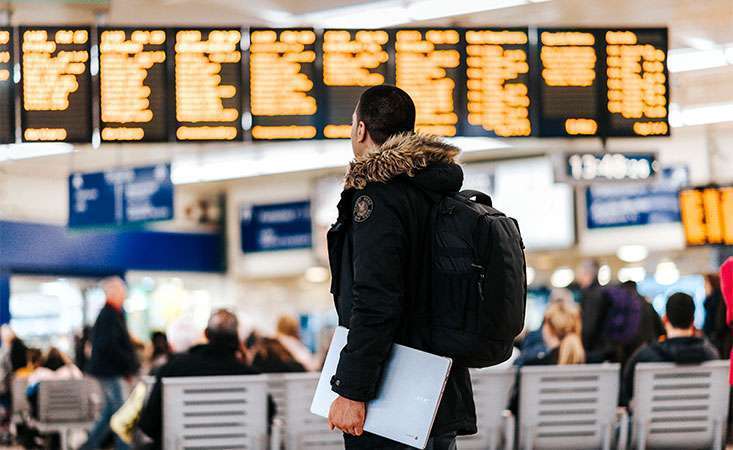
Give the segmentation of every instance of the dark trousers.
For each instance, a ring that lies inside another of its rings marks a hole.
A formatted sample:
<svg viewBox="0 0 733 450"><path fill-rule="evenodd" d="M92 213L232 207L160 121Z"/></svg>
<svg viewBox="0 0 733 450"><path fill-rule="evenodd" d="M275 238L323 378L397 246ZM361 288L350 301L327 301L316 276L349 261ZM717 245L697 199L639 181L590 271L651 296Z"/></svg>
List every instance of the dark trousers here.
<svg viewBox="0 0 733 450"><path fill-rule="evenodd" d="M351 450L411 450L415 448L369 433L365 433L361 436L357 437L344 434L345 450ZM449 433L442 435L433 437L429 440L425 450L457 450L456 439L456 433Z"/></svg>

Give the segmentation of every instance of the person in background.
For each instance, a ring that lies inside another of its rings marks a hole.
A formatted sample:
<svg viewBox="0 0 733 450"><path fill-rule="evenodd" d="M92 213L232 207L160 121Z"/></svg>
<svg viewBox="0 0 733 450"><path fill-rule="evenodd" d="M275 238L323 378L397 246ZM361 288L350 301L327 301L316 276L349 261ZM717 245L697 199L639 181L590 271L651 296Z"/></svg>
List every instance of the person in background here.
<svg viewBox="0 0 733 450"><path fill-rule="evenodd" d="M160 449L162 444L163 413L162 396L162 379L169 377L229 375L245 375L258 373L242 362L240 351L240 341L238 333L238 319L234 314L226 310L218 310L211 315L205 333L206 343L192 347L188 352L177 355L159 369L156 377L156 381L149 399L142 412L138 425L141 430L154 441L149 449Z"/></svg>
<svg viewBox="0 0 733 450"><path fill-rule="evenodd" d="M15 373L15 379L22 378L28 378L36 369L42 365L43 361L43 354L41 350L37 348L29 348L27 352L27 365L19 369Z"/></svg>
<svg viewBox="0 0 733 450"><path fill-rule="evenodd" d="M258 372L264 373L306 372L305 367L295 359L291 353L283 346L280 340L274 338L262 337L257 339L253 347L254 357L252 363L252 368Z"/></svg>
<svg viewBox="0 0 733 450"><path fill-rule="evenodd" d="M76 366L82 371L86 371L88 361L91 355L91 348L90 339L92 327L85 325L79 333L74 335L74 361Z"/></svg>
<svg viewBox="0 0 733 450"><path fill-rule="evenodd" d="M153 373L160 367L166 363L169 359L171 351L166 333L159 331L154 331L151 335L151 354L149 363L150 367L150 372Z"/></svg>
<svg viewBox="0 0 733 450"><path fill-rule="evenodd" d="M2 431L0 431L0 444L8 443L10 437L8 429L12 412L12 387L15 372L27 365L27 348L21 339L17 337L15 333L9 325L5 324L0 329L0 339L2 343L2 347L0 347L0 405L3 409L0 424Z"/></svg>
<svg viewBox="0 0 733 450"><path fill-rule="evenodd" d="M300 329L297 319L290 315L281 315L277 322L277 339L281 345L287 350L297 363L308 371L315 371L319 369L319 364L317 360L307 347L303 344L300 338Z"/></svg>
<svg viewBox="0 0 733 450"><path fill-rule="evenodd" d="M545 312L541 332L546 351L538 353L533 358L529 358L522 362L523 366L584 364L586 360L586 354L582 341L582 329L580 309L573 300L562 299L554 302L550 302ZM513 388L509 408L516 416L519 403L519 371L517 371L517 381Z"/></svg>
<svg viewBox="0 0 733 450"><path fill-rule="evenodd" d="M100 312L91 333L92 354L88 364L88 372L98 380L102 388L104 399L104 405L101 414L89 435L88 439L79 450L91 450L100 448L103 441L110 431L109 424L110 417L118 410L123 403L123 380L128 379L137 373L140 366L131 338L128 331L123 306L127 293L124 281L118 277L111 277L102 281L101 285L107 300L105 305ZM124 442L116 437L115 442L115 448L119 450L129 448Z"/></svg>
<svg viewBox="0 0 733 450"><path fill-rule="evenodd" d="M717 350L705 339L695 336L694 319L695 305L691 296L684 293L676 293L667 298L666 311L663 321L667 336L666 340L645 345L633 354L624 368L620 399L620 406L627 406L633 397L634 373L637 364L647 362L673 362L679 364L696 364L719 358Z"/></svg>
<svg viewBox="0 0 733 450"><path fill-rule="evenodd" d="M731 353L732 337L731 330L726 321L727 310L725 302L722 295L720 277L716 274L708 274L704 276L705 284L705 289L706 297L704 301L705 318L702 329L703 333L708 339L718 350L722 357L727 357Z"/></svg>
<svg viewBox="0 0 733 450"><path fill-rule="evenodd" d="M520 366L524 365L527 361L534 360L539 354L548 352L543 337L543 326L533 331L528 332L521 343L519 356L514 361L514 365ZM564 302L569 304L573 304L574 300L572 292L567 289L562 288L560 289L553 289L550 293L548 301L548 305L558 302Z"/></svg>
<svg viewBox="0 0 733 450"><path fill-rule="evenodd" d="M598 280L599 264L596 260L586 260L581 263L576 271L579 290L579 298L583 333L582 338L584 347L590 359L603 359L603 353L606 347L603 330L609 305L607 299L603 294L603 289Z"/></svg>

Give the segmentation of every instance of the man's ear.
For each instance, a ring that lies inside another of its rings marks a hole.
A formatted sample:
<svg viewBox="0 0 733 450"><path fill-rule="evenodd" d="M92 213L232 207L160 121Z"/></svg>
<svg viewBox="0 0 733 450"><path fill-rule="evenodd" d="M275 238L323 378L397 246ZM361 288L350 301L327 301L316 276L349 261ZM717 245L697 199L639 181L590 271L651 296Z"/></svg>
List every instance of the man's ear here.
<svg viewBox="0 0 733 450"><path fill-rule="evenodd" d="M365 124L363 121L359 121L357 125L357 142L361 143L366 141L368 134Z"/></svg>
<svg viewBox="0 0 733 450"><path fill-rule="evenodd" d="M662 321L665 326L669 324L669 320L666 314L662 316Z"/></svg>

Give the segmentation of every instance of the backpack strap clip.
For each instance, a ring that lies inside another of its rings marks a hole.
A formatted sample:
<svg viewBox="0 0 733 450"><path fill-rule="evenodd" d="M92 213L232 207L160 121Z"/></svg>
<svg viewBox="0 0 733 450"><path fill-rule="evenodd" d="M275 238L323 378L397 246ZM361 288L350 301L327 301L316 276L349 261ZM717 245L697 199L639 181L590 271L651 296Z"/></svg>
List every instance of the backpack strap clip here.
<svg viewBox="0 0 733 450"><path fill-rule="evenodd" d="M464 190L456 195L466 200L470 200L474 197L478 203L488 206L493 207L493 203L490 196L479 191L471 190Z"/></svg>

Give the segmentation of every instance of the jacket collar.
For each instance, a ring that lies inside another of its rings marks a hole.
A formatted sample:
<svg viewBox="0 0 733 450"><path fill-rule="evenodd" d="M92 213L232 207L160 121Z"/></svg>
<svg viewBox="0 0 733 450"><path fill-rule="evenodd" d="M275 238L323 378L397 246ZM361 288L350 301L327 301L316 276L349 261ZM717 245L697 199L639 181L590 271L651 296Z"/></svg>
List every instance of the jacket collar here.
<svg viewBox="0 0 733 450"><path fill-rule="evenodd" d="M435 163L454 163L460 150L456 147L445 142L436 136L415 132L396 134L366 155L351 162L345 178L345 189L363 189L367 183L374 182L385 183L401 175L412 177L418 172Z"/></svg>

